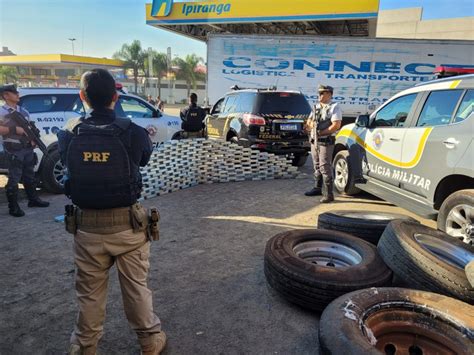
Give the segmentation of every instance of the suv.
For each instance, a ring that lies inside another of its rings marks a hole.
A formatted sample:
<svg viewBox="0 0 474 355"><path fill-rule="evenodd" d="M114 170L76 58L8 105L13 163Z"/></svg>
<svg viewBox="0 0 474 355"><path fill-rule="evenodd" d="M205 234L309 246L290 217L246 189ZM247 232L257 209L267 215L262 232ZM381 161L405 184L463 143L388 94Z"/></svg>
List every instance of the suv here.
<svg viewBox="0 0 474 355"><path fill-rule="evenodd" d="M337 135L334 160L335 174L335 187L340 193L355 194L361 189L413 212L425 217L436 219L438 228L467 243L473 244L474 236L474 145L473 141L474 121L474 74L436 80L421 84L397 94L370 115L359 116L355 123L344 127Z"/></svg>
<svg viewBox="0 0 474 355"><path fill-rule="evenodd" d="M62 181L64 174L64 167L60 161L59 153L57 147L57 131L71 118L84 116L86 112L79 95L78 89L53 88L20 88L20 105L29 111L31 119L42 133L41 137L48 149L48 159L43 159L43 153L37 149L38 163L35 168L43 185L49 192L62 193ZM130 118L134 122L148 130L154 145L170 139L180 130L181 120L177 117L165 115L142 99L136 96L127 93L118 86L119 99L115 106L115 110L118 116ZM3 149L0 135L0 174L7 174L8 172L3 154Z"/></svg>
<svg viewBox="0 0 474 355"><path fill-rule="evenodd" d="M228 93L215 104L206 119L207 133L209 137L222 139L236 143L240 145L276 154L293 154L293 165L300 166L305 164L310 147L307 134L304 130L304 122L311 112L311 108L305 97L301 92L289 91L279 91L268 89L242 89L237 88L232 92Z"/></svg>

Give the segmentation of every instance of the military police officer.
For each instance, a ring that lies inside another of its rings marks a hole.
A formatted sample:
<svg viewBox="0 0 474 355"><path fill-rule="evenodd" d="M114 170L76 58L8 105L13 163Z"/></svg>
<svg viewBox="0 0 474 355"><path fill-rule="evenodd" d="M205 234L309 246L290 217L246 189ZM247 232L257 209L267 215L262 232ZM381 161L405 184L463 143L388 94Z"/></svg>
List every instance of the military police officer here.
<svg viewBox="0 0 474 355"><path fill-rule="evenodd" d="M19 93L14 85L6 85L0 88L0 94L5 103L0 109L0 134L3 138L3 146L5 150L8 161L9 174L8 175L8 182L6 186L6 192L9 210L9 214L16 217L20 217L26 215L20 207L18 203L18 184L22 181L29 201L27 207L49 207L49 202L42 201L38 196L34 168L37 162L37 157L34 151L35 143L29 140L25 135L25 131L12 120L4 116L16 111L23 115L27 119L29 119L29 113L23 108L18 105L20 100Z"/></svg>
<svg viewBox="0 0 474 355"><path fill-rule="evenodd" d="M313 159L315 186L304 194L307 196L312 196L323 195L320 203L329 203L334 201L333 188L333 178L332 158L334 150L335 138L336 131L340 129L342 121L342 112L340 106L336 103L332 103L333 89L331 86L320 85L318 89L319 95L319 103L315 105L307 123L308 130L310 130L311 152Z"/></svg>
<svg viewBox="0 0 474 355"><path fill-rule="evenodd" d="M79 313L71 339L69 354L95 354L98 342L102 335L106 304L109 269L116 263L121 287L124 309L130 326L136 332L143 355L160 354L166 343L166 335L161 329L161 322L153 310L152 293L147 284L149 266L150 242L147 233L148 213L137 201L141 194L142 182L139 167L148 164L152 151L152 144L146 130L127 119L115 117L114 106L118 99L113 78L109 72L103 69L95 69L85 73L81 79L80 97L92 110L86 117L70 121L58 135L61 158L68 169L68 178L65 184L65 192L72 200L75 206L66 206L66 226L68 231L74 234L74 249L76 269L76 285Z"/></svg>
<svg viewBox="0 0 474 355"><path fill-rule="evenodd" d="M191 93L189 97L189 106L182 110L181 109L180 115L182 122L182 128L185 133L186 138L191 137L203 137L204 121L206 114L203 108L197 105L198 98L196 93Z"/></svg>

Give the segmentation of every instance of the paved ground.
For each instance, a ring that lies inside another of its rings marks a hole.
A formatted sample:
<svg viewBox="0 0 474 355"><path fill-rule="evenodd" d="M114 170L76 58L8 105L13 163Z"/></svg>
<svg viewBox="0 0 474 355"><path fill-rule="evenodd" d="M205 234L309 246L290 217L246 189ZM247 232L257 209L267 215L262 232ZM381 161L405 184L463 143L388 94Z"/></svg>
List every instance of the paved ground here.
<svg viewBox="0 0 474 355"><path fill-rule="evenodd" d="M295 228L309 228L314 226L318 214L329 209L360 209L409 213L366 195L354 199L338 197L336 203L320 207L316 199L303 196L303 192L311 185L310 175L311 165L302 168L300 179L204 185L149 200L144 204L158 206L162 217L161 240L152 246L151 269L149 284L154 292L154 304L170 340L165 354L317 354L318 343L317 334L319 316L284 301L267 286L263 272L263 254L266 241L276 233ZM16 219L8 217L3 187L0 187L0 306L0 354L63 354L67 347L76 311L73 287L74 268L72 254L72 237L64 231L63 224L54 222L54 217L62 213L66 198L62 196L42 195L53 204L47 209L26 209L27 217ZM100 345L101 354L139 354L139 349L134 335L128 327L122 308L117 278L114 270L111 279L104 336ZM433 221L421 221L433 226ZM0 177L0 186L6 181Z"/></svg>

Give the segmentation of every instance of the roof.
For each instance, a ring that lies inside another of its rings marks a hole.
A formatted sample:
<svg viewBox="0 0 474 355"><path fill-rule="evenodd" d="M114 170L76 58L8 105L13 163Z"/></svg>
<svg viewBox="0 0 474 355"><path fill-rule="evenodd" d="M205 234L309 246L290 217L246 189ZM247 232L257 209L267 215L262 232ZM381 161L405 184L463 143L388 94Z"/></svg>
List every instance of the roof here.
<svg viewBox="0 0 474 355"><path fill-rule="evenodd" d="M213 0L153 0L153 3L146 4L146 21L148 25L185 35L205 42L208 35L213 33L242 34L293 35L334 35L374 37L379 5L379 0L333 0L329 2L298 0L223 0L218 3Z"/></svg>
<svg viewBox="0 0 474 355"><path fill-rule="evenodd" d="M41 66L70 67L72 63L74 66L81 65L79 66L90 67L121 68L124 64L122 61L114 59L91 57L62 54L42 54L40 55L24 55L0 56L0 65L31 66Z"/></svg>

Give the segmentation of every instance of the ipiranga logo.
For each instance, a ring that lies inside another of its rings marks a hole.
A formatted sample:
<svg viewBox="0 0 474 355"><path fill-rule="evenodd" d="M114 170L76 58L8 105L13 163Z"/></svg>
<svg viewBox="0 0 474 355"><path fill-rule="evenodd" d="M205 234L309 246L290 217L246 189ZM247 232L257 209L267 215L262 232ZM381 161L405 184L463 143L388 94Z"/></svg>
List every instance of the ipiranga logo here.
<svg viewBox="0 0 474 355"><path fill-rule="evenodd" d="M182 12L185 16L189 16L190 14L207 13L211 13L215 14L220 15L225 12L230 12L231 8L231 3L222 3L222 1L216 0L201 1L197 0L189 0L180 2L185 2L182 8ZM153 0L151 14L153 16L166 17L170 15L172 8L173 4L173 0ZM193 4L198 2L203 3L211 3L209 4Z"/></svg>
<svg viewBox="0 0 474 355"><path fill-rule="evenodd" d="M170 15L173 3L173 0L153 0L151 12L151 16L161 16L165 17Z"/></svg>

